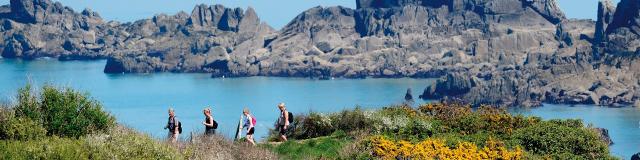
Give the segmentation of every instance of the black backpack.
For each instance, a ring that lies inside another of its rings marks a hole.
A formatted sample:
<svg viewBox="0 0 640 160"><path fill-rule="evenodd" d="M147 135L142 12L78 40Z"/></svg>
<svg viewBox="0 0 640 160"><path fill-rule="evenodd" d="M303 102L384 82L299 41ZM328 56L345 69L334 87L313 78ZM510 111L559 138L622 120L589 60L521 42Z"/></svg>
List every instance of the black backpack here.
<svg viewBox="0 0 640 160"><path fill-rule="evenodd" d="M180 135L182 132L182 128L181 123L182 122L178 121L178 126L177 124L179 133Z"/></svg>
<svg viewBox="0 0 640 160"><path fill-rule="evenodd" d="M217 129L218 128L218 124L217 121L213 120L213 129Z"/></svg>
<svg viewBox="0 0 640 160"><path fill-rule="evenodd" d="M293 123L294 121L294 117L292 113L293 112L288 112L288 119L289 123Z"/></svg>

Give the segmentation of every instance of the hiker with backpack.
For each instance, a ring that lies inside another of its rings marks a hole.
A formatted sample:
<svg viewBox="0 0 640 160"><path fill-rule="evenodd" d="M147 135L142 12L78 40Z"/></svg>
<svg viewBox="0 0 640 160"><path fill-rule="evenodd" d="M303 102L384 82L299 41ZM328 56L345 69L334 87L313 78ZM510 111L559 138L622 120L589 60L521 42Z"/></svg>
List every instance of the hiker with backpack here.
<svg viewBox="0 0 640 160"><path fill-rule="evenodd" d="M277 126L276 126L279 131L280 137L282 141L287 141L287 139L286 135L290 125L293 121L293 117L292 113L287 111L284 103L279 103L278 106L281 112L277 121Z"/></svg>
<svg viewBox="0 0 640 160"><path fill-rule="evenodd" d="M172 108L171 107L168 111L169 116L167 124L164 128L165 129L169 129L168 136L169 140L173 143L177 142L177 139L182 130L181 124L177 117L175 115L174 109Z"/></svg>
<svg viewBox="0 0 640 160"><path fill-rule="evenodd" d="M247 127L247 131L246 138L251 144L255 146L256 145L253 137L255 130L255 126L257 122L257 121L250 113L248 108L244 108L243 113L246 118L246 120L243 126L243 128Z"/></svg>
<svg viewBox="0 0 640 160"><path fill-rule="evenodd" d="M203 112L205 116L205 120L203 123L203 124L205 127L205 135L209 136L215 134L215 130L217 129L218 125L218 124L214 119L212 115L211 110L210 108L205 108L203 111Z"/></svg>

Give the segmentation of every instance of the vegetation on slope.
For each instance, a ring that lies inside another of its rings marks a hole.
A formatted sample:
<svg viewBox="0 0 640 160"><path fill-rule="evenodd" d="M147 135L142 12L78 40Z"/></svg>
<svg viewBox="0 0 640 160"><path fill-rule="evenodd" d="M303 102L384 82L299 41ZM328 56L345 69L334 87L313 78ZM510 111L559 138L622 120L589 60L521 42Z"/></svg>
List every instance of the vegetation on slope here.
<svg viewBox="0 0 640 160"><path fill-rule="evenodd" d="M293 140L283 143L264 143L255 148L240 142L234 142L219 136L192 136L190 141L173 144L152 138L116 123L114 117L103 110L101 104L85 94L72 89L44 86L38 91L27 85L18 91L16 104L0 107L0 159L280 159L480 159L616 159L609 154L607 145L593 129L586 126L579 120L543 120L537 117L528 117L510 114L504 110L486 106L473 109L468 105L436 103L423 105L417 108L402 106L395 106L374 110L364 110L359 108L333 113L311 113L304 115L296 115L289 137ZM276 140L275 132L267 139L271 141Z"/></svg>
<svg viewBox="0 0 640 160"><path fill-rule="evenodd" d="M329 155L340 155L329 158L360 159L370 159L374 158L389 159L451 159L475 159L480 158L489 159L616 159L609 154L607 144L601 140L595 130L584 125L581 120L551 120L545 121L538 117L527 117L519 115L511 115L506 110L485 106L474 109L467 105L436 103L423 105L417 108L402 106L387 107L379 110L363 110L359 108L329 114L317 113L296 116L295 122L296 126L292 127L290 135L291 139L325 139L335 132L346 132L345 137L340 137L345 144L335 145L336 149L323 149L326 153L303 154L308 157L299 157L295 151L304 150L305 141L296 146L286 143L274 149L284 157L290 157L294 159L304 159L325 158Z"/></svg>
<svg viewBox="0 0 640 160"><path fill-rule="evenodd" d="M81 93L69 88L57 88L49 85L42 87L39 92L28 85L18 91L16 104L8 106L0 107L0 159L277 159L277 155L265 149L235 143L222 137L214 136L209 137L199 136L192 137L193 141L173 144L155 139L149 136L117 124L114 117L103 110L102 105L87 94Z"/></svg>

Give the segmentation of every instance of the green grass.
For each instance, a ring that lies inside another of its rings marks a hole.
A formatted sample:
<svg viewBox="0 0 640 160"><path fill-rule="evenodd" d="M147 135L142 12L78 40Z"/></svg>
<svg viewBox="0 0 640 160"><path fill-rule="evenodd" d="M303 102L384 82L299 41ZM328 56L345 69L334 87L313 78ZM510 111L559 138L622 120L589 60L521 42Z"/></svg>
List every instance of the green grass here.
<svg viewBox="0 0 640 160"><path fill-rule="evenodd" d="M79 138L60 138L56 136L45 137L35 140L0 140L0 159L182 159L183 157L178 150L166 144L157 141L146 135L140 134L123 127L117 127L105 134L90 135Z"/></svg>
<svg viewBox="0 0 640 160"><path fill-rule="evenodd" d="M280 155L282 159L336 159L340 158L340 153L342 149L346 144L353 143L353 140L344 134L344 132L338 131L333 134L334 135L329 136L303 140L297 141L288 141L278 145L276 144L264 144L263 147L270 149Z"/></svg>

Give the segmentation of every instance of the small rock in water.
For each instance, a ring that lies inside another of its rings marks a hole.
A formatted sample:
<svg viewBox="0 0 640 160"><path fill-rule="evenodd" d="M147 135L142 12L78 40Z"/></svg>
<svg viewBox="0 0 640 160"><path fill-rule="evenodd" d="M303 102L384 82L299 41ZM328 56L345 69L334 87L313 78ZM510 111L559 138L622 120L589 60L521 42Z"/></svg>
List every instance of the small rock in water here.
<svg viewBox="0 0 640 160"><path fill-rule="evenodd" d="M609 145L610 145L614 144L610 137L607 129L603 128L595 128L596 132L599 133L600 137L601 140Z"/></svg>
<svg viewBox="0 0 640 160"><path fill-rule="evenodd" d="M631 160L640 160L640 152L635 154L631 157Z"/></svg>
<svg viewBox="0 0 640 160"><path fill-rule="evenodd" d="M413 98L411 88L408 88L406 93L405 96L405 100L408 101L413 101Z"/></svg>

